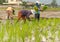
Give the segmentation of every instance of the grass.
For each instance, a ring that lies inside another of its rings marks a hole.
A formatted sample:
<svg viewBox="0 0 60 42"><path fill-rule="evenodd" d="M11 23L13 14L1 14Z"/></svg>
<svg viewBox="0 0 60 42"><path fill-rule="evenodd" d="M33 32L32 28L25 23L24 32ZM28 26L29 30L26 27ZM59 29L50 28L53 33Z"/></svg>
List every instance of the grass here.
<svg viewBox="0 0 60 42"><path fill-rule="evenodd" d="M27 20L25 24L21 21L16 24L15 22L16 22L16 20L14 20L14 24L10 24L10 21L8 19L4 25L3 23L0 23L0 42L29 42L30 41L30 42L41 42L41 41L46 41L46 42L54 42L59 40L56 39L56 35L58 39L60 40L60 19L57 18L51 19L51 18L47 19L45 18L43 19L43 18L40 18L40 21L38 22L37 21L32 21L30 22ZM58 33L56 34L56 33ZM22 23L21 23L22 22ZM55 39L56 39L56 40ZM26 41L27 40L27 41Z"/></svg>
<svg viewBox="0 0 60 42"><path fill-rule="evenodd" d="M47 8L48 11L60 11L60 7L58 8Z"/></svg>
<svg viewBox="0 0 60 42"><path fill-rule="evenodd" d="M60 7L56 8L51 8L49 7L45 10L48 11L60 11ZM1 7L0 10L6 10L8 8ZM21 10L21 8L13 8L16 10ZM29 8L25 8L25 9L30 10Z"/></svg>
<svg viewBox="0 0 60 42"><path fill-rule="evenodd" d="M0 10L6 10L8 8L6 7L0 7ZM23 9L19 7L18 8L14 8L15 10L19 10ZM28 8L23 8L29 10L31 9Z"/></svg>

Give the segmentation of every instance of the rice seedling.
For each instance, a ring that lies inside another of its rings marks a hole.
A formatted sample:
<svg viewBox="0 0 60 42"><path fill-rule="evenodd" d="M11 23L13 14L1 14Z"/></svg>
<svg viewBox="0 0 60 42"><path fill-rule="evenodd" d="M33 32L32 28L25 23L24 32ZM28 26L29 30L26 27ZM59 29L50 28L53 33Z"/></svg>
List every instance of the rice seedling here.
<svg viewBox="0 0 60 42"><path fill-rule="evenodd" d="M48 19L44 18L43 20L41 17L39 22L38 22L34 20L35 21L26 21L26 23L24 23L22 22L21 24L21 21L17 23L16 22L15 24L16 20L14 20L14 24L12 24L11 25L10 20L6 20L6 23L5 24L1 22L0 25L0 42L43 42L41 41L48 42L55 42L56 39L54 38L58 37L56 38L60 39L60 26L59 28L60 22L59 23L60 19L56 18L51 19L51 18ZM56 37L56 32L57 32L57 36Z"/></svg>

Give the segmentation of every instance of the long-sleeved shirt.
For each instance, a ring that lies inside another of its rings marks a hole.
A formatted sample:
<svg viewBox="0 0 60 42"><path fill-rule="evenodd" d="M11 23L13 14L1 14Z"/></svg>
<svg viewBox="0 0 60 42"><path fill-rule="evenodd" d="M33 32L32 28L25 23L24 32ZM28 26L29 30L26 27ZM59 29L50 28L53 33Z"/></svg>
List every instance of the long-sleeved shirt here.
<svg viewBox="0 0 60 42"><path fill-rule="evenodd" d="M28 16L32 14L32 12L28 10L22 10L19 12L21 12L23 16Z"/></svg>

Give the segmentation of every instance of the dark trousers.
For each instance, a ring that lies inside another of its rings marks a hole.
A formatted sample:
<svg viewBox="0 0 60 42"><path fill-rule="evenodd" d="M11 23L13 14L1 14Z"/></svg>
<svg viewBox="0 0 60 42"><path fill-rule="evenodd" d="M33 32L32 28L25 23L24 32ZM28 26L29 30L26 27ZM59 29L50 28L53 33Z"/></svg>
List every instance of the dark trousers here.
<svg viewBox="0 0 60 42"><path fill-rule="evenodd" d="M40 19L40 14L35 14L35 19L39 21Z"/></svg>

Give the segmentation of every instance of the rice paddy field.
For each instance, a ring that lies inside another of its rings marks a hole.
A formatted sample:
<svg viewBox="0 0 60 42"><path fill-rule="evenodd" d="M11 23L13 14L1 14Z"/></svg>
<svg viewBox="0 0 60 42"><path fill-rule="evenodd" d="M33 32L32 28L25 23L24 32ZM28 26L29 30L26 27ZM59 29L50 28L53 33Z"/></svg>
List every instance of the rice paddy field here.
<svg viewBox="0 0 60 42"><path fill-rule="evenodd" d="M33 21L29 21L27 20L25 24L23 21L19 21L17 24L15 19L13 24L10 23L10 20L3 20L6 22L2 22L2 20L0 20L0 42L60 42L60 18L40 18L40 21L39 22L34 20Z"/></svg>
<svg viewBox="0 0 60 42"><path fill-rule="evenodd" d="M7 15L5 11L6 10L0 10L0 19L2 16L3 20L0 20L0 42L60 42L60 11L49 11L45 12L47 11L41 12L40 17L41 15L41 17L39 22L35 20L31 21L29 21L27 20L25 24L22 20L17 23L16 22L17 20L16 19L11 21L14 21L12 25L10 21L12 20L5 20ZM16 16L17 14L17 12L19 11L15 11ZM43 17L45 18L42 18ZM46 19L46 17L47 17L47 18ZM4 20L4 18L5 18L5 19Z"/></svg>

